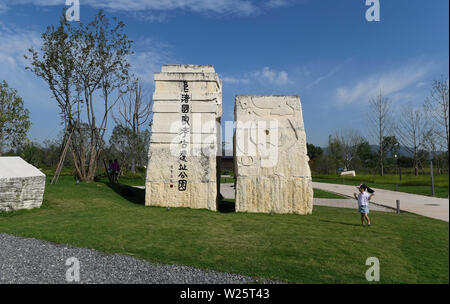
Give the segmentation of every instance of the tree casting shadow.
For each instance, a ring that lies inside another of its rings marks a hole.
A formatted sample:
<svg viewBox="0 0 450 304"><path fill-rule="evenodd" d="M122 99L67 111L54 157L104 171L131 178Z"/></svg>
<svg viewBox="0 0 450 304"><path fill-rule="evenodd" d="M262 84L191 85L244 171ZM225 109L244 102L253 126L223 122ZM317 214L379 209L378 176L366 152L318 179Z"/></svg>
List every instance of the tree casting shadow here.
<svg viewBox="0 0 450 304"><path fill-rule="evenodd" d="M105 184L115 192L125 199L134 204L141 205L145 205L145 189L141 189L125 185L112 183L106 181ZM226 200L220 195L219 201L217 207L217 211L221 213L235 213L235 205L234 200Z"/></svg>
<svg viewBox="0 0 450 304"><path fill-rule="evenodd" d="M145 189L141 189L125 185L112 183L110 182L103 182L114 191L125 199L134 204L141 205L145 205Z"/></svg>

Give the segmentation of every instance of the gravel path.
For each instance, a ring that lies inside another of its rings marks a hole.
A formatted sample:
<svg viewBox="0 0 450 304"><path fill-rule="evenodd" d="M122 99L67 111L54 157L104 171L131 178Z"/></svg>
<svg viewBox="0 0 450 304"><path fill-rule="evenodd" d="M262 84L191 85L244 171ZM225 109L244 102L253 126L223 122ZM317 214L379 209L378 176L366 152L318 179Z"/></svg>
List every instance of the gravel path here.
<svg viewBox="0 0 450 304"><path fill-rule="evenodd" d="M172 265L154 264L128 256L106 254L93 250L61 245L35 239L18 237L6 234L0 234L0 284L13 283L26 283L30 284L39 283L67 283L66 272L75 265L71 262L67 267L66 260L74 256L79 262L80 283L107 283L160 284L184 283L191 284L229 284L252 283L274 283L269 281L233 274L202 270L180 265ZM69 271L72 278L74 272Z"/></svg>

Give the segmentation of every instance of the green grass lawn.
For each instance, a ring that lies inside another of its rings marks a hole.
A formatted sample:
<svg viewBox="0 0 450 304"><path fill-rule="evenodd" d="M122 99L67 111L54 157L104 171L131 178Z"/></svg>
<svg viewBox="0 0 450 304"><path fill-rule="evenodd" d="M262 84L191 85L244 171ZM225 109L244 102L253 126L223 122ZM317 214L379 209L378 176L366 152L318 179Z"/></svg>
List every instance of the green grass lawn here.
<svg viewBox="0 0 450 304"><path fill-rule="evenodd" d="M234 178L230 177L221 177L220 180L221 183L234 183L235 179L234 181Z"/></svg>
<svg viewBox="0 0 450 304"><path fill-rule="evenodd" d="M431 196L432 195L430 176L423 176L403 175L400 181L399 176L395 175L376 176L372 175L358 175L354 177L347 176L343 178L343 177L336 175L313 175L313 181L316 182L333 183L337 184L356 185L363 183L367 184L370 187L395 191L396 189L396 184L398 184L398 191L416 194ZM437 175L435 178L435 197L448 198L449 194L449 175Z"/></svg>
<svg viewBox="0 0 450 304"><path fill-rule="evenodd" d="M348 198L337 194L331 193L323 190L317 189L313 189L314 191L314 198L318 198L335 199L345 199Z"/></svg>
<svg viewBox="0 0 450 304"><path fill-rule="evenodd" d="M113 188L102 182L75 184L72 178L62 177L57 185L47 185L43 206L39 209L0 213L0 232L41 239L63 244L96 249L104 252L130 255L153 262L182 264L202 268L299 283L365 283L366 262L367 257L379 257L380 263L381 283L449 283L449 227L448 223L411 214L398 215L393 213L371 212L373 227L360 227L357 210L316 206L311 216L233 213L233 201L224 202L220 208L222 212L181 208L143 207L144 191L134 190L133 194L127 187Z"/></svg>

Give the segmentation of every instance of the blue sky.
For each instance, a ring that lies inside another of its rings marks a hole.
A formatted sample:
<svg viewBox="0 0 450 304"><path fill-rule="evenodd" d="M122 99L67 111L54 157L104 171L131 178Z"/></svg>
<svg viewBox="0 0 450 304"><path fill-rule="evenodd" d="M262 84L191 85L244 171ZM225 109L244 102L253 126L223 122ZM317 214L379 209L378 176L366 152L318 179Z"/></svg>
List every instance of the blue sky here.
<svg viewBox="0 0 450 304"><path fill-rule="evenodd" d="M354 128L366 136L368 100L381 89L393 102L398 114L406 104L420 105L429 93L432 80L449 73L449 0L380 0L381 8L380 22L367 22L365 0L271 0L267 1L243 0L80 0L82 22L88 22L99 8L105 9L109 17L116 16L126 23L126 33L134 42L135 55L130 59L135 71L144 81L149 91L153 91L153 72L159 71L162 64L173 63L212 64L223 80L223 121L233 119L234 96L238 94L295 94L301 97L308 142L326 147L329 134L339 129ZM57 106L44 82L25 70L23 55L30 46L39 47L40 35L49 24L56 23L65 5L65 0L0 0L0 80L6 80L24 98L26 107L31 111L32 125L30 139L40 141L55 137L61 129Z"/></svg>

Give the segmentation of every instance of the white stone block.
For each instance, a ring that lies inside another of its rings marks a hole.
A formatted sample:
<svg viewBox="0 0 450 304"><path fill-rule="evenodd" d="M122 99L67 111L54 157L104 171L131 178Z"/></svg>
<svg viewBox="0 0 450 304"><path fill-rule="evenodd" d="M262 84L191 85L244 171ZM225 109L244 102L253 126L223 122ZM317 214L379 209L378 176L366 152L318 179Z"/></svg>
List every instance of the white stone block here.
<svg viewBox="0 0 450 304"><path fill-rule="evenodd" d="M150 144L146 183L146 206L205 208L216 211L219 182L217 157L220 152L220 124L222 109L222 84L212 66L182 65L163 65L161 73L155 73L155 90L154 95L152 136ZM185 160L180 160L180 155L183 147L188 151ZM183 97L186 93L189 97L188 102L182 102ZM182 124L182 119L188 119L189 125ZM184 112L182 105L188 105L188 112Z"/></svg>
<svg viewBox="0 0 450 304"><path fill-rule="evenodd" d="M353 170L351 171L347 171L341 172L341 176L356 176L356 172Z"/></svg>
<svg viewBox="0 0 450 304"><path fill-rule="evenodd" d="M36 168L19 157L0 157L0 211L7 211L25 209L39 208L42 204L45 187L45 175Z"/></svg>
<svg viewBox="0 0 450 304"><path fill-rule="evenodd" d="M313 203L313 195L312 182L306 147L306 140L300 100L298 96L273 96L251 95L240 95L236 97L235 109L236 131L234 140L235 152L236 198L236 211L241 212L287 213L306 214L312 213Z"/></svg>

